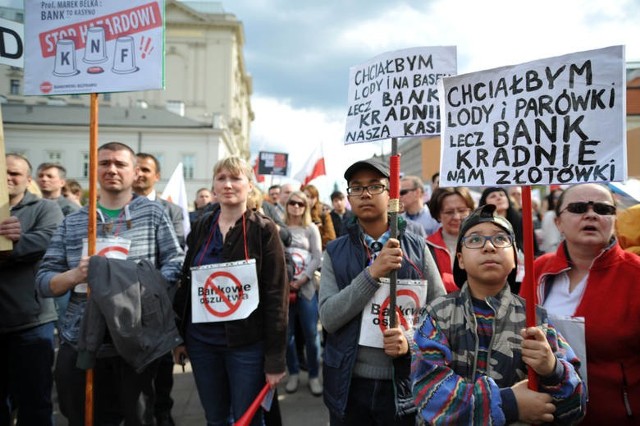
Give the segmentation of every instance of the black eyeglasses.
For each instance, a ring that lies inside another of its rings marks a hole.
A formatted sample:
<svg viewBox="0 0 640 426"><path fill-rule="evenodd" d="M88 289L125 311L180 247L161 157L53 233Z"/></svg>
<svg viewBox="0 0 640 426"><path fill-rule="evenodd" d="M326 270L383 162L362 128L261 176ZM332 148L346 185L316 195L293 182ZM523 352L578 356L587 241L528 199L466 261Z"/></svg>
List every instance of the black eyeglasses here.
<svg viewBox="0 0 640 426"><path fill-rule="evenodd" d="M374 184L366 186L356 186L348 187L347 190L348 195L353 196L361 196L365 190L371 195L375 195L380 194L386 189L386 186L381 184Z"/></svg>
<svg viewBox="0 0 640 426"><path fill-rule="evenodd" d="M403 196L412 191L414 191L418 188L413 188L409 189L403 189L399 191L400 196Z"/></svg>
<svg viewBox="0 0 640 426"><path fill-rule="evenodd" d="M560 215L561 214L566 211L576 214L583 214L587 212L590 206L596 214L601 215L607 216L616 214L616 206L605 203L599 202L587 201L589 202L577 202L569 203L564 209L560 211Z"/></svg>
<svg viewBox="0 0 640 426"><path fill-rule="evenodd" d="M289 206L306 207L306 205L305 203L300 201L296 201L292 200L293 201L289 201L288 204Z"/></svg>
<svg viewBox="0 0 640 426"><path fill-rule="evenodd" d="M486 236L475 234L470 235L462 238L462 242L465 247L469 249L481 249L485 246L487 241L490 241L495 248L505 248L513 246L513 238L509 235L505 233L498 233L490 236Z"/></svg>

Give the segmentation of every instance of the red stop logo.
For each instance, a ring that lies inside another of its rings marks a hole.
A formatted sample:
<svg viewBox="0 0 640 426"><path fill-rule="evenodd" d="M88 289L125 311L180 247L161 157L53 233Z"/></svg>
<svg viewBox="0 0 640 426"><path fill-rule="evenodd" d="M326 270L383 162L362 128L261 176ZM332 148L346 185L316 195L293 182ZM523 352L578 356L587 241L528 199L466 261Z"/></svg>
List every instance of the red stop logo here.
<svg viewBox="0 0 640 426"><path fill-rule="evenodd" d="M42 83L41 82L40 88L41 92L46 94L50 92L52 92L51 91L53 87L51 83L47 81L46 81Z"/></svg>

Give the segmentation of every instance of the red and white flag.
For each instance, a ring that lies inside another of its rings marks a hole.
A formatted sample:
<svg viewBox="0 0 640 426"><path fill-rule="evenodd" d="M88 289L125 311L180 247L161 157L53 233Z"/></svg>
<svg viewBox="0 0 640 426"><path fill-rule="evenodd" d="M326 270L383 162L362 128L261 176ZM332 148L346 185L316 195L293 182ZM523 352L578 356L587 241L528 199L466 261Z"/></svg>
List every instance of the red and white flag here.
<svg viewBox="0 0 640 426"><path fill-rule="evenodd" d="M300 171L293 177L297 180L301 182L303 186L309 184L314 179L320 176L326 175L326 171L322 146L322 144L318 144L314 149L301 171Z"/></svg>
<svg viewBox="0 0 640 426"><path fill-rule="evenodd" d="M185 239L190 231L190 225L188 205L187 195L183 172L183 165L181 161L172 174L162 193L161 198L177 204L182 210L183 214L183 226Z"/></svg>

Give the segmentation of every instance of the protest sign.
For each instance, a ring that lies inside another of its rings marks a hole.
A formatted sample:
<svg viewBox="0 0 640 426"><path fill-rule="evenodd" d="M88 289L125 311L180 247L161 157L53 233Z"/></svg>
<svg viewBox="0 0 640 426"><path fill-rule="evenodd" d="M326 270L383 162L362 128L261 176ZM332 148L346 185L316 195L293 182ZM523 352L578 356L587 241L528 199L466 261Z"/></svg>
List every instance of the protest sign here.
<svg viewBox="0 0 640 426"><path fill-rule="evenodd" d="M3 64L15 67L23 68L24 60L23 56L24 50L24 28L23 24L0 18L0 64Z"/></svg>
<svg viewBox="0 0 640 426"><path fill-rule="evenodd" d="M456 74L456 47L418 47L385 53L375 57L368 62L350 68L348 100L348 112L344 139L346 144L366 142L394 137L408 137L440 134L440 112L438 106L437 82L442 77Z"/></svg>
<svg viewBox="0 0 640 426"><path fill-rule="evenodd" d="M443 79L440 84L441 104L443 122L440 181L441 186L541 185L589 182L622 181L626 179L625 82L624 46L614 46L601 49L582 52Z"/></svg>
<svg viewBox="0 0 640 426"><path fill-rule="evenodd" d="M287 153L263 152L259 152L258 174L263 175L270 175L285 176L287 175L288 155Z"/></svg>
<svg viewBox="0 0 640 426"><path fill-rule="evenodd" d="M247 261L239 261L220 264L214 264L191 268L192 284L191 300L192 306L192 322L197 323L228 321L247 318L257 307L259 303L259 292L255 258Z"/></svg>
<svg viewBox="0 0 640 426"><path fill-rule="evenodd" d="M365 346L383 348L383 333L390 325L390 280L382 277L380 287L369 302L365 306L362 315L359 344ZM395 310L399 317L400 325L407 331L415 327L424 309L423 303L426 298L428 282L421 280L416 280L398 279L396 295L397 303Z"/></svg>
<svg viewBox="0 0 640 426"><path fill-rule="evenodd" d="M97 93L159 89L164 87L163 69L164 53L164 0L133 0L122 2L92 0L72 1L47 1L25 0L25 95L43 95Z"/></svg>
<svg viewBox="0 0 640 426"><path fill-rule="evenodd" d="M0 112L0 222L10 217L9 194L8 189L7 170L5 154L5 149L2 116ZM13 249L13 244L11 240L3 236L0 236L0 251L9 251Z"/></svg>

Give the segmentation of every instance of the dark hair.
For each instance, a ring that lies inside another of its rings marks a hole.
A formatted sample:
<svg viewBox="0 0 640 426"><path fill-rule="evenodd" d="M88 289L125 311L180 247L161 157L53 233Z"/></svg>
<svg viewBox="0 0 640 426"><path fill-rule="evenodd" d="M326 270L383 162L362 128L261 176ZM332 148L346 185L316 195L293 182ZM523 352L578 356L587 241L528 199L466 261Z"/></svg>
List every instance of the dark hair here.
<svg viewBox="0 0 640 426"><path fill-rule="evenodd" d="M550 191L550 193L546 196L548 206L547 207L548 210L555 210L558 203L554 194L560 191L560 195L558 198L558 202L561 199L559 198L564 190L557 188L555 189Z"/></svg>
<svg viewBox="0 0 640 426"><path fill-rule="evenodd" d="M335 191L331 193L330 198L332 202L336 199L344 199L345 197L344 193L343 193L340 191Z"/></svg>
<svg viewBox="0 0 640 426"><path fill-rule="evenodd" d="M156 173L160 174L161 169L160 166L159 162L155 156L151 154L147 153L138 153L137 152L136 157L140 159L150 159L154 162L156 170Z"/></svg>
<svg viewBox="0 0 640 426"><path fill-rule="evenodd" d="M431 182L432 182L441 175L439 174L441 173L437 172L433 174L431 178Z"/></svg>
<svg viewBox="0 0 640 426"><path fill-rule="evenodd" d="M17 153L7 153L6 155L5 153L5 158L9 157L13 157L22 160L27 164L28 168L28 174L31 175L32 173L32 166L30 162L27 158L27 157L21 154Z"/></svg>
<svg viewBox="0 0 640 426"><path fill-rule="evenodd" d="M59 171L58 172L60 178L65 179L66 177L66 170L61 164L49 162L45 162L45 163L40 164L37 169L37 174L41 171L46 170L51 168L55 168Z"/></svg>
<svg viewBox="0 0 640 426"><path fill-rule="evenodd" d="M522 215L514 208L511 200L505 188L499 187L486 187L482 193L479 203L479 207L486 205L486 200L489 194L499 191L504 193L508 202L508 207L506 213L506 218L511 224L514 230L518 247L523 247ZM535 241L534 243L534 251L535 249Z"/></svg>
<svg viewBox="0 0 640 426"><path fill-rule="evenodd" d="M280 189L281 187L282 186L278 184L274 184L269 187L267 192L271 191L273 189Z"/></svg>
<svg viewBox="0 0 640 426"><path fill-rule="evenodd" d="M468 208L472 210L475 209L475 203L469 191L466 187L438 187L433 193L428 204L431 215L434 218L439 222L441 222L440 217L440 210L442 209L442 205L445 199L450 196L457 195L463 199Z"/></svg>
<svg viewBox="0 0 640 426"><path fill-rule="evenodd" d="M130 147L125 144L118 142L112 141L114 142L109 142L102 145L98 148L98 152L103 150L114 151L127 151L130 153L133 164L135 166L136 159L136 155L134 151Z"/></svg>

